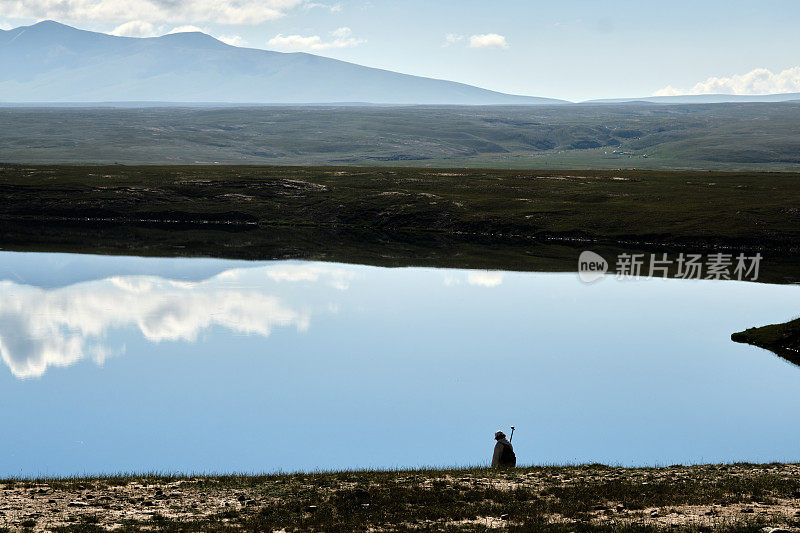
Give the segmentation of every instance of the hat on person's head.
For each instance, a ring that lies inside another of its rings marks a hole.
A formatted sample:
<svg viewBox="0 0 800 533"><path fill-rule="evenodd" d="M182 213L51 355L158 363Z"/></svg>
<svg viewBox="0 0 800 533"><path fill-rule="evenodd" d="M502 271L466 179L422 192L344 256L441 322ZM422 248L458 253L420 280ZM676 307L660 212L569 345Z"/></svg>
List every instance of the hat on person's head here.
<svg viewBox="0 0 800 533"><path fill-rule="evenodd" d="M495 434L495 439L498 440L505 438L507 436L501 431L497 431Z"/></svg>

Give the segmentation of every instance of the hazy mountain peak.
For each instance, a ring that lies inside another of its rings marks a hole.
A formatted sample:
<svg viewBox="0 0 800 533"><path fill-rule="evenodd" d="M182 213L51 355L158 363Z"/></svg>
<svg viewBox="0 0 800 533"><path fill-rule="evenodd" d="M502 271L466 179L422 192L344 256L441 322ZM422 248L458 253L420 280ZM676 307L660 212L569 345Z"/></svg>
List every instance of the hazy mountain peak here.
<svg viewBox="0 0 800 533"><path fill-rule="evenodd" d="M44 20L28 26L22 26L8 31L12 32L17 31L42 35L51 35L85 33L96 33L78 29L52 20Z"/></svg>
<svg viewBox="0 0 800 533"><path fill-rule="evenodd" d="M81 30L50 20L4 32L0 41L0 101L13 102L209 102L297 104L312 103L445 104L527 104L564 103L558 100L504 94L454 82L406 75L309 54L290 54L230 46L202 32L175 33L153 38L120 37Z"/></svg>
<svg viewBox="0 0 800 533"><path fill-rule="evenodd" d="M171 41L178 42L184 45L189 44L194 44L202 46L212 45L225 47L230 46L210 35L197 31L190 32L181 32L166 34L159 37L155 37L154 39L161 39Z"/></svg>
<svg viewBox="0 0 800 533"><path fill-rule="evenodd" d="M28 28L51 29L63 29L71 31L83 31L75 28L58 22L50 19L40 21L32 25L28 26Z"/></svg>

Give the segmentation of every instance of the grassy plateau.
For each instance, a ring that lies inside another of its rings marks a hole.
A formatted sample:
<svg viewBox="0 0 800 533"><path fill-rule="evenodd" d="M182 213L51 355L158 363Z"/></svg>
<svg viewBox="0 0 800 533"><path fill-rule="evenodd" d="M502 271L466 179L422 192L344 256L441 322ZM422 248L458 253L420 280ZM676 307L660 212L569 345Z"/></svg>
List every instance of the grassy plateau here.
<svg viewBox="0 0 800 533"><path fill-rule="evenodd" d="M154 107L134 109L114 108L0 108L0 162L14 163L133 164L198 164L216 162L227 164L401 166L497 168L623 168L703 170L800 170L800 141L796 126L800 120L800 102L670 105L646 103L560 106L385 106L237 107L199 108Z"/></svg>

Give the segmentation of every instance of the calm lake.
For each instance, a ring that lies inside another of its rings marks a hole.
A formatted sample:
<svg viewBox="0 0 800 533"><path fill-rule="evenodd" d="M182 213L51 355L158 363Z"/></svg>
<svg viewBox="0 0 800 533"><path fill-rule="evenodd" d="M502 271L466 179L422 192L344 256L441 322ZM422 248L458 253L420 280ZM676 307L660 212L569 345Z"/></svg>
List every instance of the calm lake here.
<svg viewBox="0 0 800 533"><path fill-rule="evenodd" d="M785 321L800 314L800 287L724 281L653 280L581 282L577 275L375 267L291 261L252 262L205 259L166 259L1 252L0 261L0 393L3 433L0 443L0 476L158 471L231 472L487 464L493 448L493 432L516 425L513 442L520 464L599 462L626 465L737 461L800 461L800 369L766 351L732 342L729 334L749 327Z"/></svg>

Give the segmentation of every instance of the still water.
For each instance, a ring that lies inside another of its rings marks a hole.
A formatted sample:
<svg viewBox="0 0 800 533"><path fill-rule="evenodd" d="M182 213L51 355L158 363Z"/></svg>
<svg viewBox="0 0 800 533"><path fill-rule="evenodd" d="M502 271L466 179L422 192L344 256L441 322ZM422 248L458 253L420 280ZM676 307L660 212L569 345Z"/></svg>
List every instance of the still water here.
<svg viewBox="0 0 800 533"><path fill-rule="evenodd" d="M520 464L595 462L630 465L733 461L800 460L800 369L766 351L730 342L730 333L753 326L786 321L800 313L800 287L719 281L618 281L611 277L587 286L574 274L466 271L419 268L394 269L312 262L251 262L204 259L162 259L2 252L0 256L0 424L0 475L107 473L127 471L250 472L353 468L478 465L489 462L494 431L516 425L514 444Z"/></svg>

